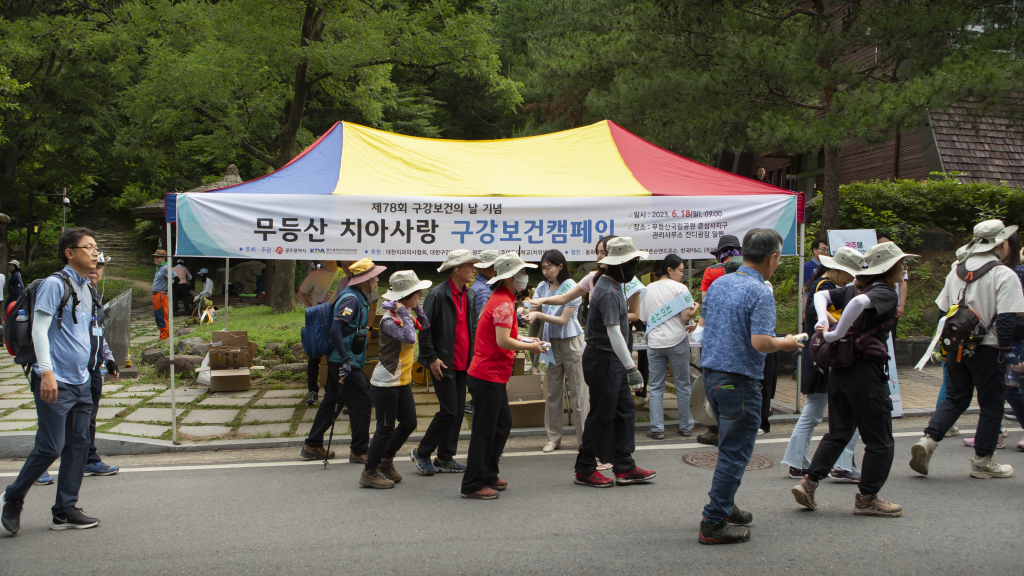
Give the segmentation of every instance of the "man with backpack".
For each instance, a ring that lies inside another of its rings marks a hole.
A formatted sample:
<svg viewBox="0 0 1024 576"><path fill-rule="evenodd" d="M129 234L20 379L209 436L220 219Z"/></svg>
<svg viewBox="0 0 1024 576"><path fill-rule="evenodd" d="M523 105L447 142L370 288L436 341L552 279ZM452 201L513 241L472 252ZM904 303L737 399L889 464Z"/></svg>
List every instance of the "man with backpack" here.
<svg viewBox="0 0 1024 576"><path fill-rule="evenodd" d="M310 272L302 282L296 294L300 302L307 308L327 303L334 303L341 292L347 288L349 273L345 266L330 260L324 260L321 267ZM308 393L306 404L311 407L317 403L319 392L319 371L321 358L306 350L308 358L307 363L307 385ZM341 264L352 264L349 262Z"/></svg>
<svg viewBox="0 0 1024 576"><path fill-rule="evenodd" d="M370 296L377 293L378 277L387 267L374 265L372 259L366 258L352 264L349 268L350 276L347 287L339 296L333 307L334 312L330 330L332 346L328 356L327 382L324 391L324 397L315 416L308 436L299 455L308 460L334 458L334 452L323 448L323 435L330 429L340 412L341 403L348 407L351 430L351 439L349 459L351 463L366 464L369 443L369 427L372 404L369 392L369 383L363 371L366 360L367 326L369 319Z"/></svg>
<svg viewBox="0 0 1024 576"><path fill-rule="evenodd" d="M935 303L947 318L940 339L946 355L947 380L946 399L938 406L921 438L911 449L910 468L923 475L928 475L930 458L945 434L967 408L976 389L980 412L975 438L975 457L971 460L969 474L973 478L1006 478L1012 476L1012 466L996 464L992 458L999 438L1005 398L1004 377L1007 369L1024 370L1024 360L1012 351L1013 334L1018 314L1024 313L1024 298L1020 281L1014 271L999 261L1011 249L1006 240L1017 230L1017 226L1006 227L1001 220L988 220L975 225L973 240L962 248L964 257L955 262Z"/></svg>
<svg viewBox="0 0 1024 576"><path fill-rule="evenodd" d="M82 228L66 230L58 242L58 255L66 265L63 270L29 286L19 299L11 322L21 326L5 329L5 338L15 350L17 360L32 362L31 383L38 419L35 446L25 461L17 478L0 497L0 522L5 530L15 534L20 531L20 518L25 496L35 480L60 456L56 501L52 509L51 530L91 528L99 524L100 519L88 517L76 506L89 450L89 428L93 405L90 390L89 362L92 332L99 327L92 319L97 307L87 277L96 266L99 254L92 231ZM31 329L30 335L18 333L16 338L11 338L16 328Z"/></svg>

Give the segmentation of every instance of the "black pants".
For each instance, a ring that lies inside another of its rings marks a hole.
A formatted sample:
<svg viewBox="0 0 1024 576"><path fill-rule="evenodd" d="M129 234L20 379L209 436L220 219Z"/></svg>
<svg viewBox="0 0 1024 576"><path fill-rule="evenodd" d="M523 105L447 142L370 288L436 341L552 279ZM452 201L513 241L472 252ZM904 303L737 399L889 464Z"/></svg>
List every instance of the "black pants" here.
<svg viewBox="0 0 1024 576"><path fill-rule="evenodd" d="M774 397L777 386L779 362L779 353L775 352L766 355L762 384L762 394L761 421L760 428L766 432L770 432L771 425L769 419L771 408L771 402Z"/></svg>
<svg viewBox="0 0 1024 576"><path fill-rule="evenodd" d="M820 441L808 471L813 479L819 480L827 476L857 429L865 446L861 469L862 477L859 487L861 494L878 494L890 473L894 455L894 444L891 419L892 405L887 378L882 360L859 359L850 368L832 368L829 375L828 418L829 431Z"/></svg>
<svg viewBox="0 0 1024 576"><path fill-rule="evenodd" d="M89 433L90 441L90 446L87 459L87 465L98 464L103 460L98 456L95 443L96 431L97 415L99 407L99 403L102 394L103 378L99 370L90 370L91 388L91 396L93 404Z"/></svg>
<svg viewBox="0 0 1024 576"><path fill-rule="evenodd" d="M319 368L321 361L321 357L309 357L307 363L307 387L309 392L315 392L319 393Z"/></svg>
<svg viewBox="0 0 1024 576"><path fill-rule="evenodd" d="M637 353L638 357L637 364L638 369L641 373L644 382L642 390L636 394L641 398L647 398L648 393L649 375L649 360L647 350L639 350Z"/></svg>
<svg viewBox="0 0 1024 576"><path fill-rule="evenodd" d="M173 300L170 305L177 313L178 301L182 302L185 314L190 314L191 312L190 304L191 302L189 285L181 283L172 285L172 290L171 292Z"/></svg>
<svg viewBox="0 0 1024 576"><path fill-rule="evenodd" d="M462 480L461 493L466 494L477 492L498 479L498 460L503 451L511 430L512 422L508 401L506 383L491 382L468 376L467 381L468 389L474 400L474 409L472 421L470 445L468 451L466 469Z"/></svg>
<svg viewBox="0 0 1024 576"><path fill-rule="evenodd" d="M635 449L634 437L635 429L635 408L625 369L619 359L611 352L598 351L591 347L586 347L582 359L584 378L590 393L590 411L586 420L575 467L577 473L588 476L596 472L597 458L604 462L614 462L614 473L626 473L636 466L631 456Z"/></svg>
<svg viewBox="0 0 1024 576"><path fill-rule="evenodd" d="M376 410L377 426L369 447L368 458L365 467L368 471L375 470L380 464L382 458L393 459L398 451L416 428L417 422L415 406L410 384L401 386L389 387L370 386L370 395Z"/></svg>
<svg viewBox="0 0 1024 576"><path fill-rule="evenodd" d="M433 451L437 449L437 458L442 461L451 461L456 453L460 431L464 417L468 375L466 371L457 371L450 369L442 369L443 378L432 383L439 403L439 407L427 429L417 449L417 455L428 459Z"/></svg>
<svg viewBox="0 0 1024 576"><path fill-rule="evenodd" d="M361 368L354 367L342 385L339 378L339 371L342 365L338 363L328 362L328 373L324 397L317 411L306 443L314 448L323 446L325 434L331 426L342 405L348 406L351 431L351 451L356 454L366 454L368 449L371 402L367 381Z"/></svg>
<svg viewBox="0 0 1024 576"><path fill-rule="evenodd" d="M980 457L993 454L997 443L1003 414L1006 389L1004 384L1005 364L995 347L981 345L971 357L964 353L959 363L954 352L948 355L946 361L947 375L946 398L937 408L924 432L935 441L941 441L945 434L968 407L976 388L980 412L975 437L975 454Z"/></svg>

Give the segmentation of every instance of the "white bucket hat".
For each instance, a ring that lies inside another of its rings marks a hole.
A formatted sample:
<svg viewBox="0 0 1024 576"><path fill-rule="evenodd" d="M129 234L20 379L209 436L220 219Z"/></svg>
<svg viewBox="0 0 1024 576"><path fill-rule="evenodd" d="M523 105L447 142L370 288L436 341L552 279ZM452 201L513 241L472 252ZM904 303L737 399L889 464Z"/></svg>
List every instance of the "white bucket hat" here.
<svg viewBox="0 0 1024 576"><path fill-rule="evenodd" d="M403 271L398 271L391 275L389 282L389 289L382 297L385 301L396 300L400 300L419 291L427 289L432 286L432 282L428 280L420 281L414 271L408 270Z"/></svg>
<svg viewBox="0 0 1024 576"><path fill-rule="evenodd" d="M1003 242L1011 235L1019 229L1016 225L1007 227L1001 220L995 219L980 222L974 227L972 240L958 251L958 260L960 250L964 250L964 257L968 257L972 254L990 251Z"/></svg>
<svg viewBox="0 0 1024 576"><path fill-rule="evenodd" d="M618 237L611 240L607 243L608 256L599 261L598 264L616 265L624 263L637 258L644 259L648 258L649 252L638 251L633 243L631 237Z"/></svg>
<svg viewBox="0 0 1024 576"><path fill-rule="evenodd" d="M494 265L494 263L500 255L499 250L484 250L479 255L480 262L473 265L477 268L487 268Z"/></svg>
<svg viewBox="0 0 1024 576"><path fill-rule="evenodd" d="M473 263L480 262L481 259L473 255L469 250L460 249L448 252L446 259L437 271L441 272L447 269L466 263Z"/></svg>
<svg viewBox="0 0 1024 576"><path fill-rule="evenodd" d="M864 252L864 260L869 267L857 272L855 276L868 276L882 274L888 271L905 257L916 257L919 255L913 254L905 254L895 243L889 242L877 244Z"/></svg>
<svg viewBox="0 0 1024 576"><path fill-rule="evenodd" d="M508 252L498 257L494 262L495 276L486 283L493 284L507 278L510 278L524 268L537 268L537 265L525 263L516 252Z"/></svg>
<svg viewBox="0 0 1024 576"><path fill-rule="evenodd" d="M829 269L833 269L842 271L854 276L858 274L862 271L862 264L864 260L864 254L850 247L844 246L838 249L833 257L825 256L820 256L819 258L821 265Z"/></svg>

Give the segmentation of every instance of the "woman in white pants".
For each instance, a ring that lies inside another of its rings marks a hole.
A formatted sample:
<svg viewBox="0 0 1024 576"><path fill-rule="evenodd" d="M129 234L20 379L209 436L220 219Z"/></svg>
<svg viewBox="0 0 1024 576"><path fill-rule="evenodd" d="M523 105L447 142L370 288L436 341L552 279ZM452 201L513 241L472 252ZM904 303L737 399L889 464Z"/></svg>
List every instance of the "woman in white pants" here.
<svg viewBox="0 0 1024 576"><path fill-rule="evenodd" d="M582 328L577 319L577 312L583 298L577 298L563 305L547 305L529 314L529 321L542 320L544 324L541 340L551 342L551 350L540 357L546 362L546 395L545 425L548 441L542 451L551 452L559 448L562 436L565 385L568 380L571 408L578 440L582 437L584 424L589 412L589 390L584 381L582 366L582 356L585 342ZM541 258L541 270L546 280L537 286L534 297L555 296L569 292L577 284L572 280L564 254L557 250L549 250Z"/></svg>
<svg viewBox="0 0 1024 576"><path fill-rule="evenodd" d="M806 400L782 461L789 466L788 474L790 478L800 479L810 464L808 453L814 429L822 420L828 403L827 383L828 368L819 369L811 362L809 349L802 354L803 370L800 391L806 395ZM817 318L813 303L813 293L845 286L852 282L854 274L860 271L863 254L851 248L840 247L834 257L820 256L820 263L814 275L808 282L809 290L804 319L804 331L812 334ZM829 475L833 480L855 483L859 482L860 473L853 464L853 458L857 435L852 438ZM836 318L841 311L836 311Z"/></svg>

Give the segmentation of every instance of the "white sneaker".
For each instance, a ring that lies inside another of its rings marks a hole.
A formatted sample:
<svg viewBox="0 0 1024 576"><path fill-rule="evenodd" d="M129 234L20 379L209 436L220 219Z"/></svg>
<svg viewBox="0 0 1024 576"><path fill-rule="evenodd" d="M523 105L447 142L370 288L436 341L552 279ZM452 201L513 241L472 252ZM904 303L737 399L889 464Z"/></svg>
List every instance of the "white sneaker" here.
<svg viewBox="0 0 1024 576"><path fill-rule="evenodd" d="M542 451L545 453L549 453L554 451L560 447L560 443L549 442L543 447Z"/></svg>
<svg viewBox="0 0 1024 576"><path fill-rule="evenodd" d="M970 476L974 478L984 479L993 478L1007 478L1012 476L1013 470L1010 465L1001 465L994 462L992 454L979 459L975 458L971 458L971 465Z"/></svg>
<svg viewBox="0 0 1024 576"><path fill-rule="evenodd" d="M909 465L914 471L924 475L928 475L929 471L928 469L931 457L939 443L927 436L923 436L911 449L911 459Z"/></svg>
<svg viewBox="0 0 1024 576"><path fill-rule="evenodd" d="M960 431L957 425L953 425L945 434L944 436L947 437L951 437L956 436L960 434Z"/></svg>

